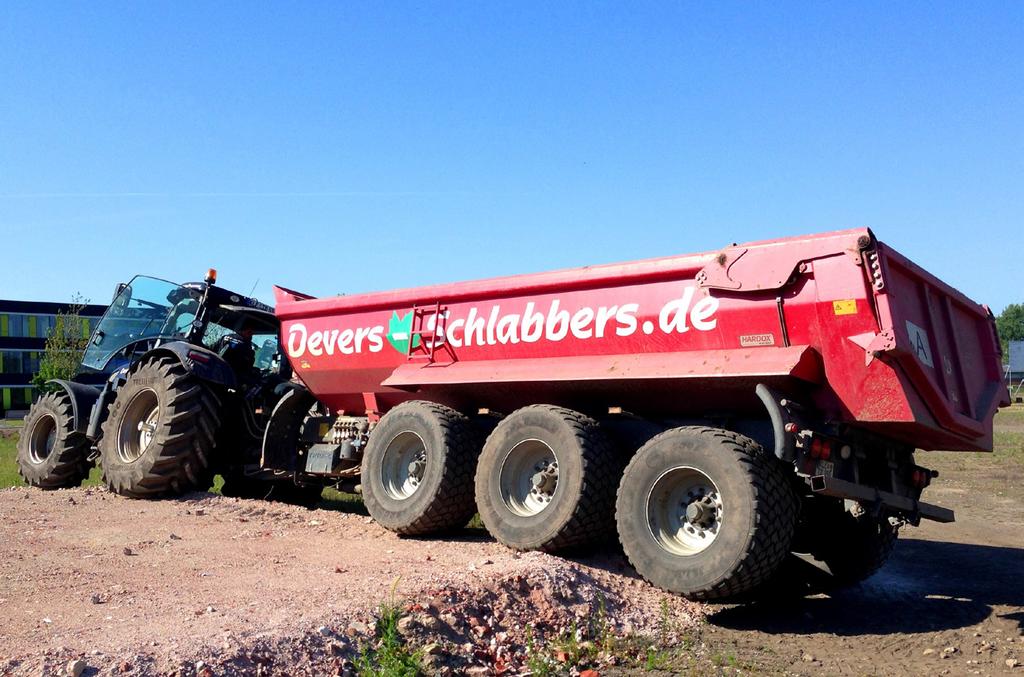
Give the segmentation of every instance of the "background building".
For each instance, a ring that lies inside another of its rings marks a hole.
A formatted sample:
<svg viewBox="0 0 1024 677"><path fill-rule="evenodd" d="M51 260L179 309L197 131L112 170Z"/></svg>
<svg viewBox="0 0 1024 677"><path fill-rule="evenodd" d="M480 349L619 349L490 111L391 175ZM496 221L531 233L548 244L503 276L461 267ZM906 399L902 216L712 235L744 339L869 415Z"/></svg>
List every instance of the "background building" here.
<svg viewBox="0 0 1024 677"><path fill-rule="evenodd" d="M44 349L46 338L54 326L56 313L67 311L69 304L61 303L0 300L0 416L4 416L9 412L26 410L37 393L31 385L32 376L37 372ZM89 336L107 306L99 305L86 305L81 312L83 336Z"/></svg>
<svg viewBox="0 0 1024 677"><path fill-rule="evenodd" d="M1008 342L1008 355L1003 356L1007 358L1006 370L1007 380L1012 394L1015 399L1021 397L1024 392L1024 341L1016 341L1012 340Z"/></svg>

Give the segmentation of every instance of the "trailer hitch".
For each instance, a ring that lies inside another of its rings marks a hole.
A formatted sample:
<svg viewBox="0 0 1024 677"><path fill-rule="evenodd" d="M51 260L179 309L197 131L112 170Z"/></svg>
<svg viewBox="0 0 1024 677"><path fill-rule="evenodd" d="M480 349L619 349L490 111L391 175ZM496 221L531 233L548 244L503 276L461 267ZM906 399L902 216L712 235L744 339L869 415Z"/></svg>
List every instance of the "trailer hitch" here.
<svg viewBox="0 0 1024 677"><path fill-rule="evenodd" d="M815 494L859 501L865 504L883 506L905 515L911 523L917 524L921 518L927 519L942 523L950 523L956 520L952 510L860 484L822 475L816 475L805 479Z"/></svg>

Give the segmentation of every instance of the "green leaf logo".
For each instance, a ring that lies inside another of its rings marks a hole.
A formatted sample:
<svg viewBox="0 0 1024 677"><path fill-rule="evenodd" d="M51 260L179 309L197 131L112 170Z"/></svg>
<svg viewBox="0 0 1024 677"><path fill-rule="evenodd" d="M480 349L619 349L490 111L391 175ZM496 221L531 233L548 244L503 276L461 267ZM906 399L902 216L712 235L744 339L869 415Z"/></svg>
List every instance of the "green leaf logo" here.
<svg viewBox="0 0 1024 677"><path fill-rule="evenodd" d="M386 337L390 345L401 354L406 355L410 352L409 345L412 328L413 315L412 311L408 312L404 317L399 317L397 312L393 311L392 316L389 321L388 330ZM412 349L418 348L420 344L420 339L418 335L412 338Z"/></svg>

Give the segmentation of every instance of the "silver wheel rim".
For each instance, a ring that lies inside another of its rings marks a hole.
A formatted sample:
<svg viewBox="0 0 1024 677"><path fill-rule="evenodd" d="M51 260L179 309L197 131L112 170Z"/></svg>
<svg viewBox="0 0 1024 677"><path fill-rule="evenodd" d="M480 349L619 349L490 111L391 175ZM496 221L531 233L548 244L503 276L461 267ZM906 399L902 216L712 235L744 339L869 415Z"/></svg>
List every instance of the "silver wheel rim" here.
<svg viewBox="0 0 1024 677"><path fill-rule="evenodd" d="M665 550L677 556L692 556L704 551L714 542L720 532L724 514L721 495L713 481L701 471L688 466L681 466L663 473L653 485L647 497L647 515L649 528L656 542Z"/></svg>
<svg viewBox="0 0 1024 677"><path fill-rule="evenodd" d="M56 441L56 421L52 415L46 414L37 419L29 437L29 460L34 464L42 464L49 458Z"/></svg>
<svg viewBox="0 0 1024 677"><path fill-rule="evenodd" d="M117 450L120 460L127 463L132 463L141 457L152 442L159 421L160 409L156 393L150 389L146 389L137 393L128 403L118 431L117 444Z"/></svg>
<svg viewBox="0 0 1024 677"><path fill-rule="evenodd" d="M558 465L553 451L550 446L538 439L529 439L518 442L507 452L502 462L499 474L499 490L506 507L515 514L522 517L530 517L538 514L547 508L551 503L558 484Z"/></svg>
<svg viewBox="0 0 1024 677"><path fill-rule="evenodd" d="M420 488L425 472L427 460L426 446L421 437L412 431L404 431L395 436L388 444L384 452L381 468L381 480L385 494L393 500L407 500Z"/></svg>

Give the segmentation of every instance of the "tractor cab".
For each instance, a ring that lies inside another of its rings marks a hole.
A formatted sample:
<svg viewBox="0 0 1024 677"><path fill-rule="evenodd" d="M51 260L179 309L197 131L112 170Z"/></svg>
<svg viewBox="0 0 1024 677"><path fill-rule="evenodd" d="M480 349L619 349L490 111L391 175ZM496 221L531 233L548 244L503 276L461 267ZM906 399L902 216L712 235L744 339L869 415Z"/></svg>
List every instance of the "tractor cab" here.
<svg viewBox="0 0 1024 677"><path fill-rule="evenodd" d="M273 308L258 301L215 286L215 274L212 270L206 281L181 284L141 275L118 287L118 292L93 333L81 364L81 381L96 381L96 375L108 376L130 365L137 357L161 346L179 342L210 351L223 358L240 380L251 381L257 372L266 373L280 369L283 363L278 344L279 323L273 313ZM185 359L202 361L203 356L198 352Z"/></svg>

